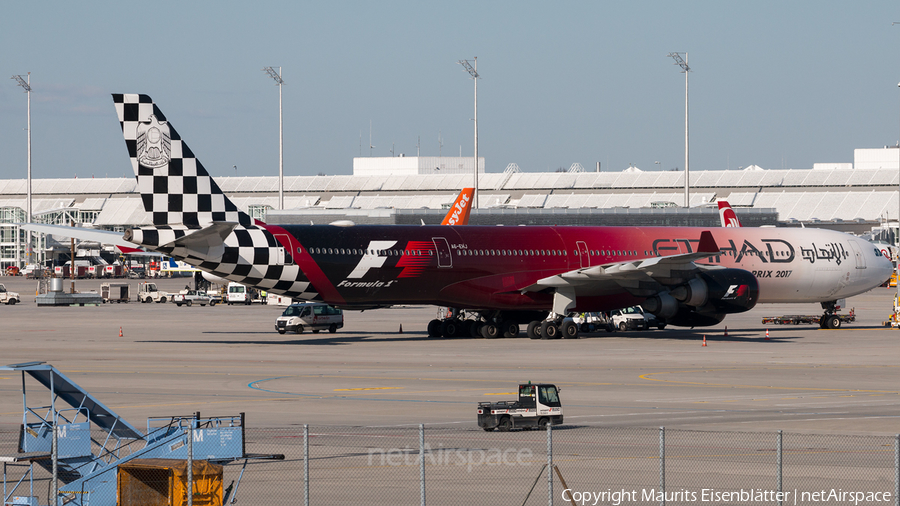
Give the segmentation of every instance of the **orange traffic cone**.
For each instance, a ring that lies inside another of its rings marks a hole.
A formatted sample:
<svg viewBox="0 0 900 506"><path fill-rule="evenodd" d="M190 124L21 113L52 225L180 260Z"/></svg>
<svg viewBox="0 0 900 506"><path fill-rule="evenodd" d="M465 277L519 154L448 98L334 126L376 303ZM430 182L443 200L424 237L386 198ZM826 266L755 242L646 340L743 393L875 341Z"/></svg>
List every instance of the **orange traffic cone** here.
<svg viewBox="0 0 900 506"><path fill-rule="evenodd" d="M727 326L725 326L724 335L724 337L728 337L728 333Z"/></svg>
<svg viewBox="0 0 900 506"><path fill-rule="evenodd" d="M765 340L770 340L769 337L769 331L767 327L766 331L766 335Z"/></svg>
<svg viewBox="0 0 900 506"><path fill-rule="evenodd" d="M706 337L704 334L703 337L702 346L707 346Z"/></svg>
<svg viewBox="0 0 900 506"><path fill-rule="evenodd" d="M399 333L401 334L403 333L402 324L402 322L399 327Z"/></svg>
<svg viewBox="0 0 900 506"><path fill-rule="evenodd" d="M123 337L123 331L121 326L120 325L119 336L119 337Z"/></svg>

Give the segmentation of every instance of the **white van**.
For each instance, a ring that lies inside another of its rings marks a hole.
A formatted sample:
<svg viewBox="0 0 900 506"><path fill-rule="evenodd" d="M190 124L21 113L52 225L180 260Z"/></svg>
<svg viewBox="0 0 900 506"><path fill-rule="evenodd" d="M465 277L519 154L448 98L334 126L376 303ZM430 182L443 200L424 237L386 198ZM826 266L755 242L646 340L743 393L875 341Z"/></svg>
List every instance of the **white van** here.
<svg viewBox="0 0 900 506"><path fill-rule="evenodd" d="M266 292L260 291L246 287L247 286L234 282L229 282L227 286L226 302L230 305L235 304L242 304L249 305L252 303L266 303Z"/></svg>
<svg viewBox="0 0 900 506"><path fill-rule="evenodd" d="M276 319L275 328L281 335L289 331L299 333L307 329L315 333L326 329L331 333L335 333L337 329L343 327L344 323L342 310L330 306L324 303L309 302L292 304Z"/></svg>

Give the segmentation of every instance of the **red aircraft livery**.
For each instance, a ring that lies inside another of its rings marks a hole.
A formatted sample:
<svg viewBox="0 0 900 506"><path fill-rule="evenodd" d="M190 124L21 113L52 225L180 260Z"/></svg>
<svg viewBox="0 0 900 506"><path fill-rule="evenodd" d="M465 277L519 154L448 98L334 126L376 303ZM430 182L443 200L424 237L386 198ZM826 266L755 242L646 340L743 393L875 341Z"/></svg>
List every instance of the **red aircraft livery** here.
<svg viewBox="0 0 900 506"><path fill-rule="evenodd" d="M638 304L673 325L696 326L718 324L727 314L746 311L759 302L821 302L828 315L836 300L861 293L881 284L890 275L891 264L871 243L842 233L815 229L754 228L482 226L268 225L253 221L225 196L148 95L113 95L142 200L154 224L125 231L125 240L186 262L219 277L299 299L323 301L336 306L361 309L403 304L431 304L453 308L448 319L429 323L429 333L448 335L516 336L525 324L530 337L577 337L578 330L566 316L569 312L605 311Z"/></svg>

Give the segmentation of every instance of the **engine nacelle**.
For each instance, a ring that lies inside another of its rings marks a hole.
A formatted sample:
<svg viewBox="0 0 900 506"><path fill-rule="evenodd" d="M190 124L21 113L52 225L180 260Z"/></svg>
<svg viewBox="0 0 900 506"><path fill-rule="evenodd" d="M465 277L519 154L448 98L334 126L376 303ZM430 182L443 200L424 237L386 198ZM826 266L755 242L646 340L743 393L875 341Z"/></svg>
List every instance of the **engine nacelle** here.
<svg viewBox="0 0 900 506"><path fill-rule="evenodd" d="M677 314L670 318L666 318L666 322L670 325L688 327L699 327L716 325L723 321L726 315L722 313L708 313L695 311L692 307L682 306L679 310Z"/></svg>
<svg viewBox="0 0 900 506"><path fill-rule="evenodd" d="M646 311L666 320L670 325L691 327L716 325L724 319L726 314L744 312L754 307L759 297L758 281L750 272L739 269L723 269L698 273L696 278L671 290L646 299L642 305Z"/></svg>
<svg viewBox="0 0 900 506"><path fill-rule="evenodd" d="M698 273L698 276L706 283L708 294L706 307L711 306L715 311L704 311L727 314L744 312L753 308L759 299L759 286L756 277L750 272L740 269L723 269Z"/></svg>

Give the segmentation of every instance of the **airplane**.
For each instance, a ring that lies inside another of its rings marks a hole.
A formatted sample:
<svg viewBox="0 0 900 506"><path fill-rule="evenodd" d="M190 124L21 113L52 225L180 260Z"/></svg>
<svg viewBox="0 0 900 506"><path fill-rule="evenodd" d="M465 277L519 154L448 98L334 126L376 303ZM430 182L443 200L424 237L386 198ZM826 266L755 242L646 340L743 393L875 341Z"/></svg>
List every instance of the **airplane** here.
<svg viewBox="0 0 900 506"><path fill-rule="evenodd" d="M840 327L840 318L833 317L835 301L870 290L889 278L891 264L869 242L838 232L817 229L563 226L529 226L271 225L255 222L227 198L149 95L113 94L114 103L145 208L151 214L153 225L128 229L123 236L128 242L184 261L214 275L266 291L350 309L368 309L401 304L419 304L460 308L449 318L428 322L429 336L517 337L525 324L529 338L578 338L578 328L566 315L572 312L606 311L638 304L673 326L714 326L729 314L746 311L764 302L821 302L824 312L819 326Z"/></svg>

